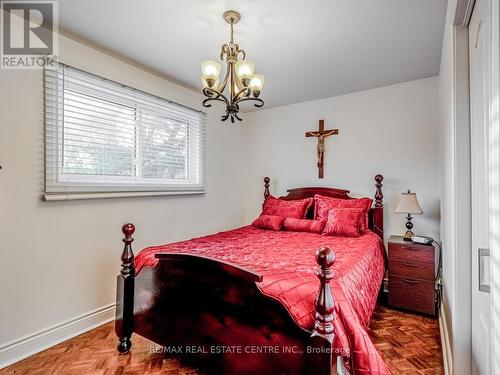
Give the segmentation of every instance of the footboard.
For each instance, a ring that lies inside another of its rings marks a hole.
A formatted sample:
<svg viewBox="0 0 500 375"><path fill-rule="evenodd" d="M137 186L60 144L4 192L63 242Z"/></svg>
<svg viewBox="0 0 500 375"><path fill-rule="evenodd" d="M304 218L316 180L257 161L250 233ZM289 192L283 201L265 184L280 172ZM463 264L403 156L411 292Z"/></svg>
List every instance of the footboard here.
<svg viewBox="0 0 500 375"><path fill-rule="evenodd" d="M166 355L174 355L190 365L199 366L207 371L219 374L300 374L330 375L336 371L336 357L332 356L334 300L329 285L333 273L329 270L335 259L333 251L328 248L322 248L317 251L316 258L320 266L317 274L320 282L316 305L316 322L312 333L303 329L295 323L284 306L278 301L262 294L256 283L262 280L262 275L234 264L207 257L185 254L159 253L155 255L159 263L154 267L144 267L139 274L134 275L132 245L133 224L126 224L123 228L125 246L122 256L122 270L118 278L116 332L119 338L118 350L122 353L129 352L131 345L131 336L134 332L155 342Z"/></svg>

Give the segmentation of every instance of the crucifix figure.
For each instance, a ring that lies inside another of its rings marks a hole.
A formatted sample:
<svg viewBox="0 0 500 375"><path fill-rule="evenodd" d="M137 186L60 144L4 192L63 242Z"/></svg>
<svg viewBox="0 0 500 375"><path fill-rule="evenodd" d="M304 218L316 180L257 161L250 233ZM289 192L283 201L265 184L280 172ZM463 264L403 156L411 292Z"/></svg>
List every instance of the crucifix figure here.
<svg viewBox="0 0 500 375"><path fill-rule="evenodd" d="M305 137L318 137L317 151L317 155L318 161L317 160L318 174L319 178L323 178L324 170L324 157L325 147L324 142L325 138L331 135L338 135L338 129L328 130L324 130L324 120L319 120L319 131L309 131L305 133Z"/></svg>

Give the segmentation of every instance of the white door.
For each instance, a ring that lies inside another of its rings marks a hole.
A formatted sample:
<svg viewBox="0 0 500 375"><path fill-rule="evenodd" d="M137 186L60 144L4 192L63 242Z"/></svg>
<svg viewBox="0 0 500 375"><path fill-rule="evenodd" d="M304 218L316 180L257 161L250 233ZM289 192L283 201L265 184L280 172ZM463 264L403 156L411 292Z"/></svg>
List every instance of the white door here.
<svg viewBox="0 0 500 375"><path fill-rule="evenodd" d="M469 28L470 101L471 111L471 145L472 209L472 374L491 375L491 320L489 286L489 256L490 242L489 167L489 123L490 79L491 75L490 68L491 55L490 38L490 0L476 0Z"/></svg>

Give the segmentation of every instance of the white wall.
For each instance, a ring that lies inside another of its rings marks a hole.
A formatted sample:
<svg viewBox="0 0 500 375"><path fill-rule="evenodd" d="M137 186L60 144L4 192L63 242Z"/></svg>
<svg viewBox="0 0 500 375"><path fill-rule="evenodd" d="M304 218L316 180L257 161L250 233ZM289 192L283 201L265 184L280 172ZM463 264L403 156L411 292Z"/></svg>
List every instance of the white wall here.
<svg viewBox="0 0 500 375"><path fill-rule="evenodd" d="M374 177L378 172L384 175L385 228L386 238L392 234L402 234L406 228L404 216L393 213L401 192L410 189L416 193L425 215L415 217L414 221L416 233L439 238L439 213L440 197L438 187L438 157L437 134L438 128L437 79L433 77L336 97L257 111L246 115L244 127L247 146L246 179L246 220L250 223L258 214L263 192L262 178L267 175L271 178L271 190L273 194L283 195L287 188L316 185L350 189L353 196L374 196ZM317 129L319 119L325 119L325 129L338 128L340 134L326 139L325 178L321 180L317 178L316 157L316 140L304 136L305 131Z"/></svg>
<svg viewBox="0 0 500 375"><path fill-rule="evenodd" d="M240 226L244 220L242 164L243 133L241 127L219 125L219 110L208 111L208 178L206 195L198 196L155 197L59 202L41 202L43 184L43 139L44 135L42 71L0 71L0 166L0 246L2 259L0 265L0 348L7 343L48 327L115 302L115 277L121 268L119 259L122 248L120 226L129 221L137 225L134 247L136 251L147 245L161 244ZM60 59L68 64L195 108L201 108L201 95L70 39L60 38Z"/></svg>
<svg viewBox="0 0 500 375"><path fill-rule="evenodd" d="M467 29L454 26L455 13L457 6L457 0L449 0L443 40L441 63L438 83L440 118L439 144L440 148L440 189L442 198L441 211L441 229L443 248L443 310L448 331L448 340L452 357L450 361L450 369L455 374L469 374L471 369L471 296L470 221L470 137L468 103L468 36Z"/></svg>

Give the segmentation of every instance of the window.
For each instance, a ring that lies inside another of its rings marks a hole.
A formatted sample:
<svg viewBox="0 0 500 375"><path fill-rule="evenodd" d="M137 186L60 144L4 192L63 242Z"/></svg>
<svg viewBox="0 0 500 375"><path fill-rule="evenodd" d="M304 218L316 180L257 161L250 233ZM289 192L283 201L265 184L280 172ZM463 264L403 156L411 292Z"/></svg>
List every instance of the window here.
<svg viewBox="0 0 500 375"><path fill-rule="evenodd" d="M139 192L153 194L203 193L204 189L203 162L205 115L197 111L67 66L61 65L55 69L45 69L45 98L46 182L44 198L47 200L72 197L92 197L92 193L104 193L110 197L112 193Z"/></svg>

